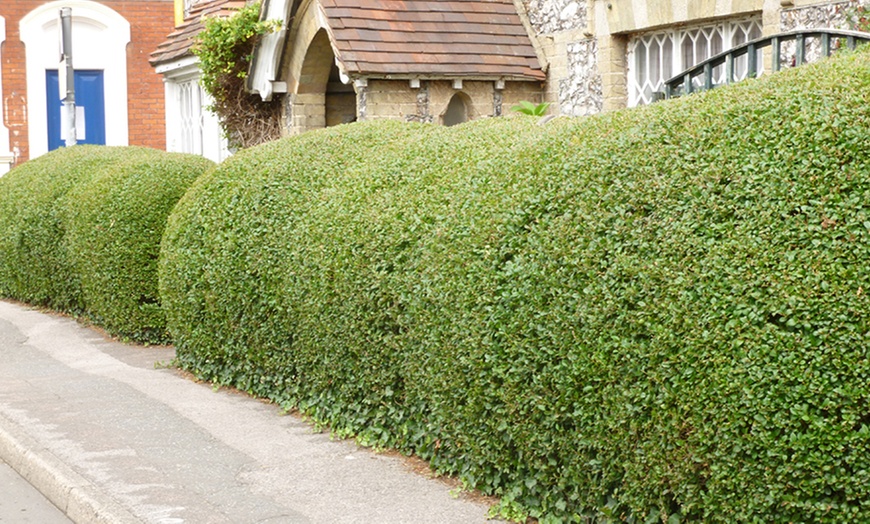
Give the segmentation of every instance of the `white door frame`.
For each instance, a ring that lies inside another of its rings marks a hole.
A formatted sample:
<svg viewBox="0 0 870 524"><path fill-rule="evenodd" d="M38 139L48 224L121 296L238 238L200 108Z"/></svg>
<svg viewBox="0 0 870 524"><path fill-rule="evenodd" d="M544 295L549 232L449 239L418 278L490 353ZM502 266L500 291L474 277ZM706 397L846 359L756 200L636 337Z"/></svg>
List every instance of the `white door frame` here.
<svg viewBox="0 0 870 524"><path fill-rule="evenodd" d="M126 56L127 46L130 41L130 24L120 14L108 7L97 2L83 0L60 0L45 4L31 11L20 22L20 40L24 43L26 51L26 71L29 157L34 158L48 152L45 73L46 69L57 69L59 61L57 28L60 8L71 7L73 26L73 64L75 69L103 70L105 86L106 145L128 145L127 66Z"/></svg>

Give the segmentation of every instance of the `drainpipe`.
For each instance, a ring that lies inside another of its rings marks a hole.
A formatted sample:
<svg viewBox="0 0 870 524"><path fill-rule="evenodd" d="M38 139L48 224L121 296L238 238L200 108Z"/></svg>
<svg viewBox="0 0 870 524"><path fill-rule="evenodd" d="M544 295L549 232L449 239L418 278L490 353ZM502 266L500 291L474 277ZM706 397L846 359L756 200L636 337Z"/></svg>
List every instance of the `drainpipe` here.
<svg viewBox="0 0 870 524"><path fill-rule="evenodd" d="M72 29L71 8L65 7L60 9L61 29L61 62L59 66L59 83L60 97L64 104L64 108L67 116L65 145L68 147L76 145L76 121L74 73L72 57Z"/></svg>

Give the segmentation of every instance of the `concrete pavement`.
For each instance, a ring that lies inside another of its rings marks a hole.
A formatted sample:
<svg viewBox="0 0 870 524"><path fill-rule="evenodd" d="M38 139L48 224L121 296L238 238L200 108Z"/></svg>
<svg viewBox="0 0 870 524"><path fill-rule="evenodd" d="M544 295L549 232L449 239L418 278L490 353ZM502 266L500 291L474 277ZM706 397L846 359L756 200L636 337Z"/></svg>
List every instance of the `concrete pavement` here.
<svg viewBox="0 0 870 524"><path fill-rule="evenodd" d="M124 345L70 320L0 300L0 459L6 461L76 523L330 523L484 523L488 505L462 496L454 496L447 484L414 472L403 458L371 452L347 441L334 441L294 416L281 416L277 407L235 392L219 390L188 380L172 369L155 368L154 363L173 359L171 349Z"/></svg>

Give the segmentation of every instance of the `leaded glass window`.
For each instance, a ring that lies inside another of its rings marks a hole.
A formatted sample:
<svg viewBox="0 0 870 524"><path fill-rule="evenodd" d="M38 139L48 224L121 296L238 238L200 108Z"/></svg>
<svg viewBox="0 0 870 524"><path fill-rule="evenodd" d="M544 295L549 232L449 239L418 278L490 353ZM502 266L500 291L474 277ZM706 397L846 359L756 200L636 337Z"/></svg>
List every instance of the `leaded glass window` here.
<svg viewBox="0 0 870 524"><path fill-rule="evenodd" d="M657 93L663 91L664 82L679 73L717 54L762 36L762 24L760 16L750 18L724 21L700 26L691 26L637 35L630 39L628 49L628 66L629 107L651 103L655 98ZM743 56L734 61L734 80L742 80L747 74L747 57ZM721 66L714 69L714 83L725 83L725 67Z"/></svg>

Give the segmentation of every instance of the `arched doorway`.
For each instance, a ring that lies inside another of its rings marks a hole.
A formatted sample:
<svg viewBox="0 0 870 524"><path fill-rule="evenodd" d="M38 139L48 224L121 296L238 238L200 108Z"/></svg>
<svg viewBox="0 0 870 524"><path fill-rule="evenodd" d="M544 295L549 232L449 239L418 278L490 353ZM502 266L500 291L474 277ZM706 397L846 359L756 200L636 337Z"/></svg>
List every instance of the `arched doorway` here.
<svg viewBox="0 0 870 524"><path fill-rule="evenodd" d="M469 121L469 111L470 101L465 93L457 92L450 100L442 117L442 123L446 126L451 126L463 123Z"/></svg>
<svg viewBox="0 0 870 524"><path fill-rule="evenodd" d="M97 2L77 0L61 0L42 5L24 16L20 22L20 39L25 45L26 63L28 139L31 159L49 151L49 135L55 115L49 113L58 107L49 107L52 95L57 96L56 77L51 73L58 69L58 13L61 7L68 7L72 10L74 63L77 73L81 71L88 80L98 79L101 93L81 91L83 102L87 95L99 96L90 110L82 103L84 120L102 112L103 138L99 141L111 145L128 145L127 67L127 45L130 41L130 24L114 10Z"/></svg>
<svg viewBox="0 0 870 524"><path fill-rule="evenodd" d="M300 73L298 86L293 103L293 123L294 131L299 133L314 129L355 121L356 109L356 98L352 86L342 83L334 54L326 30L321 29L315 35L307 49Z"/></svg>

